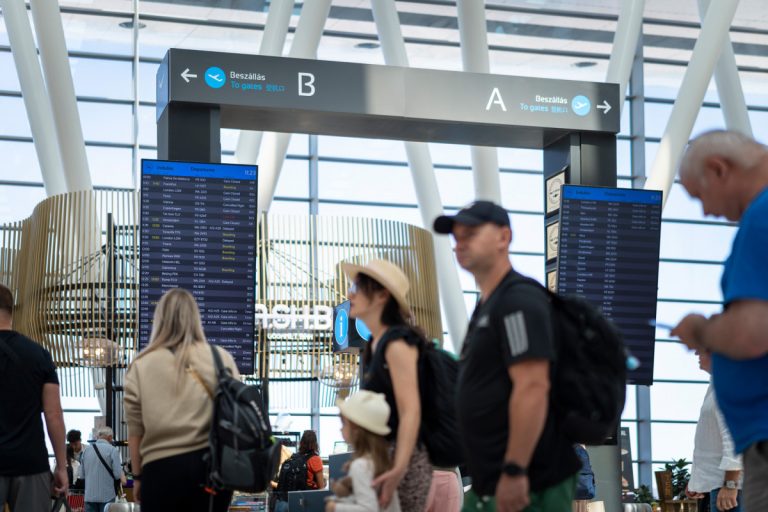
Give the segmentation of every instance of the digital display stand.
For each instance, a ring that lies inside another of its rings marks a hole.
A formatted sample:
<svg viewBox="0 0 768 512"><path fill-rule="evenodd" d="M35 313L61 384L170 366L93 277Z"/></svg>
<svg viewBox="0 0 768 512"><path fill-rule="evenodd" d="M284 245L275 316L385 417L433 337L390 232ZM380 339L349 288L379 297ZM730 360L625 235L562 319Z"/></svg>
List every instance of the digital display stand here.
<svg viewBox="0 0 768 512"><path fill-rule="evenodd" d="M653 365L655 338L655 329L651 323L656 318L662 201L662 193L658 191L563 185L559 225L557 291L564 295L579 295L601 309L606 316L613 321L622 333L627 347L640 362L638 369L628 373L628 382L632 384L651 385L653 378Z"/></svg>
<svg viewBox="0 0 768 512"><path fill-rule="evenodd" d="M142 160L141 176L139 345L142 349L149 343L155 306L164 292L172 288L184 288L193 293L199 305L206 336L209 342L223 347L233 355L241 375L254 373L255 297L255 248L257 220L257 166Z"/></svg>

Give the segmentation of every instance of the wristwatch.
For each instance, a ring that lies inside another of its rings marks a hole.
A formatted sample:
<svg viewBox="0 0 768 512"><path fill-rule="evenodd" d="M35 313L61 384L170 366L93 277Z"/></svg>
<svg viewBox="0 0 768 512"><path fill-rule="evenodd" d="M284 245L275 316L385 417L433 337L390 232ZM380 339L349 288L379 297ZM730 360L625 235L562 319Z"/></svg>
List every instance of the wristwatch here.
<svg viewBox="0 0 768 512"><path fill-rule="evenodd" d="M733 480L727 480L725 481L724 482L724 486L728 489L736 490L738 488L738 484L737 481Z"/></svg>
<svg viewBox="0 0 768 512"><path fill-rule="evenodd" d="M503 473L509 476L522 476L527 474L527 469L513 462L505 462L502 468Z"/></svg>

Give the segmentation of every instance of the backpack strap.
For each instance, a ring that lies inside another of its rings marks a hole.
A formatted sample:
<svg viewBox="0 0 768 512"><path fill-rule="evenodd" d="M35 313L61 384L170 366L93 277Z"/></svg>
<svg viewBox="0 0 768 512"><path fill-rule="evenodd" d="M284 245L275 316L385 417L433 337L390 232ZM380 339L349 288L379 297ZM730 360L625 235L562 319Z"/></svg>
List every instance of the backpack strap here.
<svg viewBox="0 0 768 512"><path fill-rule="evenodd" d="M114 480L119 479L115 477L110 467L101 454L97 447L96 443L93 443L93 448L97 456L102 464L108 472L113 479Z"/></svg>
<svg viewBox="0 0 768 512"><path fill-rule="evenodd" d="M190 365L187 368L187 372L202 386L209 398L214 399L214 394L208 385L202 378L195 368Z"/></svg>
<svg viewBox="0 0 768 512"><path fill-rule="evenodd" d="M0 351L7 355L7 356L15 365L20 366L22 365L19 356L6 344L11 340L17 337L19 334L13 331L8 331L12 333L10 336L6 336L5 339L0 342Z"/></svg>
<svg viewBox="0 0 768 512"><path fill-rule="evenodd" d="M214 363L214 367L216 374L217 381L221 379L226 373L231 373L228 368L225 367L221 358L217 350L215 345L210 344L212 354L212 358Z"/></svg>

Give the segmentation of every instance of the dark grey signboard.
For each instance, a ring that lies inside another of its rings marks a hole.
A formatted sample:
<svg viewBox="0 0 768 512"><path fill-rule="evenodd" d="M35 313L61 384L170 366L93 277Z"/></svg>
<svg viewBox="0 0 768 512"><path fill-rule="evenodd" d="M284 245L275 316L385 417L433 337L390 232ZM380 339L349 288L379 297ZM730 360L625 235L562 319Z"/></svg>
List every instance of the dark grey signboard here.
<svg viewBox="0 0 768 512"><path fill-rule="evenodd" d="M484 145L541 148L572 131L618 133L620 122L618 85L613 84L408 68L174 49L170 49L157 74L157 119L171 102L211 106L220 109L222 127L442 142L456 142Z"/></svg>

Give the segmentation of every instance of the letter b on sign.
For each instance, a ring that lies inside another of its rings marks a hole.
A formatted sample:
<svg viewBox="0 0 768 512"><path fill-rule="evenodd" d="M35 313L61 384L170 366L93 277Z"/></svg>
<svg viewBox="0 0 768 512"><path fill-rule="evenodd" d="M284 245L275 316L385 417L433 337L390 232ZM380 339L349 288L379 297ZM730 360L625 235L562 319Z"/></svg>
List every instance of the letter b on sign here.
<svg viewBox="0 0 768 512"><path fill-rule="evenodd" d="M316 91L314 84L315 80L315 76L311 73L299 72L298 75L298 96L313 96Z"/></svg>

